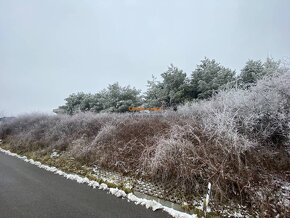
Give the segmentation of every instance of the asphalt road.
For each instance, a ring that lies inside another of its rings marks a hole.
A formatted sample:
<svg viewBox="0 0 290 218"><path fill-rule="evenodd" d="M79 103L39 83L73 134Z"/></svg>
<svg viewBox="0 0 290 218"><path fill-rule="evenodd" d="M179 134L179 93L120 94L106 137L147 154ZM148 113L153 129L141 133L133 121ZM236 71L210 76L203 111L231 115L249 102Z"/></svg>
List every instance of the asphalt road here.
<svg viewBox="0 0 290 218"><path fill-rule="evenodd" d="M84 184L80 184L74 181L68 180L63 177L44 170L23 161L17 158L9 156L0 151L0 217L3 218L55 218L72 218L76 217L83 218L89 217L106 218L142 218L158 218L172 217L163 211L153 211L145 208L144 206L137 205L124 199L121 199L109 194L105 191L91 188Z"/></svg>

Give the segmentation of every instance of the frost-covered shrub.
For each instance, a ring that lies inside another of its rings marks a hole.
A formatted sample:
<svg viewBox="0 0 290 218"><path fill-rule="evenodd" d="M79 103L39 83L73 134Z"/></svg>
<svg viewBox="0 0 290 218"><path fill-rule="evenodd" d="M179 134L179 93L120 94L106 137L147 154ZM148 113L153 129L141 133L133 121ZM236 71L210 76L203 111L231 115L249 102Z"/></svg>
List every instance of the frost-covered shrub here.
<svg viewBox="0 0 290 218"><path fill-rule="evenodd" d="M244 106L244 119L248 116L252 118L248 118L248 122L244 124L247 129L251 129L251 132L245 131L248 135L254 134L253 136L259 141L266 144L271 143L275 144L279 146L282 145L288 141L289 134L290 112L290 72L270 77L266 77L265 79L258 81L257 85L251 88L248 98L246 102L248 104Z"/></svg>
<svg viewBox="0 0 290 218"><path fill-rule="evenodd" d="M56 148L62 150L66 150L69 145L75 140L84 137L92 139L97 135L102 126L110 120L114 119L114 116L103 114L84 113L80 113L73 116L65 115L60 115L56 116L40 114L33 114L21 116L4 123L0 127L0 138L10 141L13 146L16 147L20 146L23 150L27 150L41 148Z"/></svg>
<svg viewBox="0 0 290 218"><path fill-rule="evenodd" d="M258 143L265 145L273 144L280 146L287 142L289 137L290 109L290 72L267 77L262 80L258 81L256 85L247 90L239 89L235 89L225 90L220 92L210 100L196 102L188 106L184 106L180 108L180 112L188 115L195 119L200 120L204 128L212 134L221 137L226 137L232 142L231 144L238 149L245 149Z"/></svg>
<svg viewBox="0 0 290 218"><path fill-rule="evenodd" d="M103 127L92 143L91 142L90 148L96 156L95 161L99 164L107 168L115 169L124 173L132 173L134 170L138 175L138 170L140 163L140 158L145 148L150 147L155 143L155 137L163 133L168 128L169 124L164 120L160 118L156 120L156 119L148 117L141 117L135 116L133 117L129 117L126 119L120 119L116 124L109 123Z"/></svg>
<svg viewBox="0 0 290 218"><path fill-rule="evenodd" d="M50 145L58 148L59 149L64 150L70 145L72 141L76 140L82 137L93 138L98 132L104 123L108 121L106 120L111 118L110 117L102 114L84 113L80 113L73 116L66 115L62 115L58 116L60 121L58 122L48 130L45 136L45 141L50 141Z"/></svg>
<svg viewBox="0 0 290 218"><path fill-rule="evenodd" d="M202 156L199 152L203 141L198 125L189 125L184 123L183 125L177 124L171 126L169 133L158 138L154 146L146 148L142 156L143 170L149 172L151 176L167 183L176 184L185 191L201 185L197 180L200 178L196 177L197 171L197 166L200 166L202 170L204 161Z"/></svg>
<svg viewBox="0 0 290 218"><path fill-rule="evenodd" d="M238 136L232 137L225 134L220 136L211 131L198 120L188 118L181 120L179 124L171 126L169 133L158 138L153 146L145 149L141 159L143 164L143 170L148 173L151 177L163 182L163 183L172 185L178 189L184 196L191 198L193 194L197 197L202 197L209 181L213 182L213 198L216 202L227 198L232 195L232 196L241 198L240 188L247 184L249 178L248 169L244 161L245 153L245 145L241 144L242 149L238 149L239 142L246 143L244 137L239 138ZM235 147L231 144L235 139Z"/></svg>
<svg viewBox="0 0 290 218"><path fill-rule="evenodd" d="M289 155L283 147L289 142L289 136L290 76L289 72L265 78L257 83L257 85L247 90L239 89L224 90L209 100L196 102L180 107L177 114L168 116L172 122L169 133L159 138L154 146L144 152L144 171L150 172L151 176L167 183L178 184L184 193L192 192L198 194L205 190L208 181L213 181L213 197L216 202L226 198L237 199L241 202L257 206L257 198L252 197L257 184L267 187L272 194L274 185L268 181L268 174L272 172L283 174L290 167ZM175 124L178 119L178 125Z"/></svg>
<svg viewBox="0 0 290 218"><path fill-rule="evenodd" d="M36 149L33 147L42 147L47 143L44 139L48 129L55 125L59 118L55 116L53 117L43 114L32 114L28 115L24 115L17 118L12 119L7 122L4 122L0 127L0 138L8 138L13 144L13 146L20 150L27 150Z"/></svg>

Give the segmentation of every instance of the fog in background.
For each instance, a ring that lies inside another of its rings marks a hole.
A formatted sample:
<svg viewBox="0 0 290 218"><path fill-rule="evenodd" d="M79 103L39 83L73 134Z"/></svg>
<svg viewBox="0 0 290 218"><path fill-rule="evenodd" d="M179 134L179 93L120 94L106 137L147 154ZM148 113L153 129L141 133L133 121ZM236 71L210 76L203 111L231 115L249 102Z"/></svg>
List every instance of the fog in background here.
<svg viewBox="0 0 290 218"><path fill-rule="evenodd" d="M29 112L49 112L60 105L64 104L64 100L69 94L80 91L94 93L117 81L122 85L130 85L145 91L147 82L153 73L157 77L168 68L170 62L179 67L189 74L204 57L214 58L224 66L235 69L238 73L248 59L264 59L269 55L277 60L289 56L290 52L290 1L286 0L203 0L198 1L190 0L141 0L43 0L0 0L0 114L8 116Z"/></svg>

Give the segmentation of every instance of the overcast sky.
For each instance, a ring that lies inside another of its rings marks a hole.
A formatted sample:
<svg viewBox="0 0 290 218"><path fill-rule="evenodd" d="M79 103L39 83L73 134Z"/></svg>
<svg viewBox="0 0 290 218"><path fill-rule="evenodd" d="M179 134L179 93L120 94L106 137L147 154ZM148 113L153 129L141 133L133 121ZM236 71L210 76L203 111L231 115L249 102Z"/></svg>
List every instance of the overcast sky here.
<svg viewBox="0 0 290 218"><path fill-rule="evenodd" d="M122 85L130 85L145 91L147 80L151 79L152 74L158 76L165 71L170 62L179 67L189 74L204 57L214 58L223 65L239 71L248 59L265 59L269 54L274 58L278 59L290 56L290 0L154 0L0 0L0 115L14 115L31 112L49 112L60 105L64 104L64 98L72 93L81 91L94 93L117 81Z"/></svg>

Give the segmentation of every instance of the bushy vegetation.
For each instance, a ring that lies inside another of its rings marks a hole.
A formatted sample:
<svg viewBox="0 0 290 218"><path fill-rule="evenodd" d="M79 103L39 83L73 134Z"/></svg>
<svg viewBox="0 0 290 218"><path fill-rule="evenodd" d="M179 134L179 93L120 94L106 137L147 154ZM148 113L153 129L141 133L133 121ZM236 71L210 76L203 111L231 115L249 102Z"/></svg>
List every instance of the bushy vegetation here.
<svg viewBox="0 0 290 218"><path fill-rule="evenodd" d="M81 92L76 94L72 94L64 100L67 102L54 111L57 113L65 113L71 115L80 112L85 112L89 111L94 112L127 112L129 107L143 106L144 107L158 107L167 108L171 107L198 99L208 99L226 87L238 87L248 88L256 83L260 79L267 75L271 75L275 72L281 72L285 71L280 61L275 61L268 57L265 62L259 61L249 60L239 74L232 70L223 66L214 60L205 58L193 71L190 77L182 70L172 65L169 66L167 71L161 74L162 81L157 81L153 75L153 81L148 81L148 88L144 95L138 90L129 86L123 88L117 83L110 85L105 89L95 94L86 94Z"/></svg>
<svg viewBox="0 0 290 218"><path fill-rule="evenodd" d="M64 106L60 106L55 112L63 111L62 112L70 115L75 114L81 112L88 112L88 111L97 113L102 111L103 112L127 112L129 107L139 106L141 103L141 98L140 93L141 91L134 88L130 88L130 86L125 87L121 87L118 83L114 83L113 85L109 85L107 89L102 90L102 91L95 94L87 94L80 92L76 94L72 94L67 98L65 99L66 103Z"/></svg>
<svg viewBox="0 0 290 218"><path fill-rule="evenodd" d="M246 89L237 85L235 88L221 90L211 98L193 102L180 106L177 112L169 111L146 114L136 113L79 113L72 116L66 115L58 115L52 116L37 114L21 116L0 124L0 138L16 152L37 151L48 153L55 149L63 151L66 156L73 157L80 163L90 165L97 165L136 177L142 177L174 186L179 190L184 199L203 196L209 181L213 184L212 206L216 207L233 202L242 204L255 211L259 211L262 216L266 214L270 216L277 214L289 216L289 203L281 193L281 186L289 180L290 159L289 152L290 104L290 73L281 71L265 76ZM181 78L185 78L182 72L173 67L170 72L176 72ZM222 75L229 70L221 68ZM170 73L165 77L173 78ZM169 93L171 99L176 98Z"/></svg>

